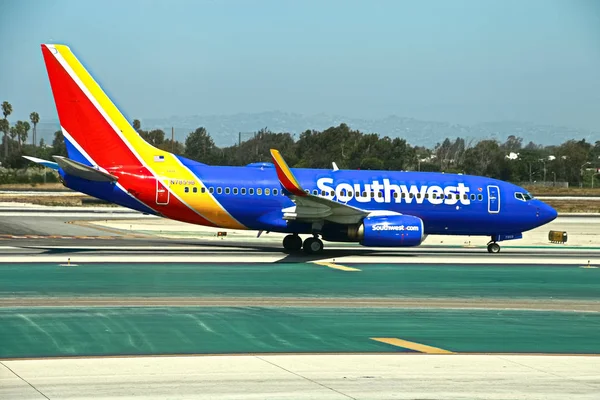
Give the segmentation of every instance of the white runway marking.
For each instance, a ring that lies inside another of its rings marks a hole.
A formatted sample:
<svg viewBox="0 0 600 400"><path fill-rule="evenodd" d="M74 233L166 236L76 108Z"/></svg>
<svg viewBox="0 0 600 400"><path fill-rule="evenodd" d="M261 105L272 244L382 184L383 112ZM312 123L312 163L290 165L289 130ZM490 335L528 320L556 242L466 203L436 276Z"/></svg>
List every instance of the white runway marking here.
<svg viewBox="0 0 600 400"><path fill-rule="evenodd" d="M164 262L173 263L231 263L235 264L287 262L294 263L311 262L325 264L333 264L333 258L327 258L315 260L299 258L288 259L287 254L273 253L256 253L230 254L227 249L222 249L223 253L193 254L95 254L87 254L81 253L75 248L72 253L59 255L53 254L18 255L0 255L0 263L57 263L64 264L68 262L67 258L71 258L71 263L158 263ZM539 265L570 265L581 266L587 264L587 258L564 257L541 258L536 256L512 258L486 255L480 256L470 255L466 257L445 257L441 255L434 256L423 254L400 255L361 255L339 256L335 257L335 265L342 265L362 263L407 264L464 265L485 265L489 264L516 265L534 264ZM600 259L592 261L592 265L600 263Z"/></svg>

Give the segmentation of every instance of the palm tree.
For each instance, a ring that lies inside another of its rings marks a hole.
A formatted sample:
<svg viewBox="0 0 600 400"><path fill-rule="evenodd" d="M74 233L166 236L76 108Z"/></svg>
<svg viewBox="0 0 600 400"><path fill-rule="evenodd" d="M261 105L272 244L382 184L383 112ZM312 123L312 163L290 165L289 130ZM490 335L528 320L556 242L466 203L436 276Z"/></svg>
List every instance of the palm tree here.
<svg viewBox="0 0 600 400"><path fill-rule="evenodd" d="M30 119L33 125L32 136L32 143L34 146L35 148L36 144L37 137L36 132L36 127L39 122L39 114L35 111L30 114Z"/></svg>
<svg viewBox="0 0 600 400"><path fill-rule="evenodd" d="M5 119L0 119L0 132L4 132L4 136L5 143L7 140L7 136L9 129L9 125L7 120Z"/></svg>
<svg viewBox="0 0 600 400"><path fill-rule="evenodd" d="M21 128L19 131L19 148L21 151L23 144L24 146L26 142L28 137L28 133L31 127L30 124L26 121L21 121Z"/></svg>
<svg viewBox="0 0 600 400"><path fill-rule="evenodd" d="M21 121L17 121L17 123L11 127L10 127L9 131L10 137L13 141L18 140L19 134L20 125L19 122ZM13 149L11 149L11 152L15 150ZM11 146L12 148L12 143Z"/></svg>
<svg viewBox="0 0 600 400"><path fill-rule="evenodd" d="M7 137L9 130L9 126L7 118L12 112L12 105L6 101L5 100L2 104L2 110L4 117L5 122L6 120L4 132L5 148L5 159L8 158L8 137Z"/></svg>

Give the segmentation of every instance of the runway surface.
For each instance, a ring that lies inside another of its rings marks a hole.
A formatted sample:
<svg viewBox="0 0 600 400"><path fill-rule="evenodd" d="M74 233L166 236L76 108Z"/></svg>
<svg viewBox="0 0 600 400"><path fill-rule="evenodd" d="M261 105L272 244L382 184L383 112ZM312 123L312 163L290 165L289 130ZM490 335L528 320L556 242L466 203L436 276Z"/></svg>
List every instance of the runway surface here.
<svg viewBox="0 0 600 400"><path fill-rule="evenodd" d="M552 357L501 355L412 355L248 355L244 356L83 359L0 361L0 397L10 399L30 399L83 398L124 399L132 398L151 399L330 399L334 400L345 399L486 399L561 400L568 399L597 400L600 389L598 374L598 357Z"/></svg>
<svg viewBox="0 0 600 400"><path fill-rule="evenodd" d="M323 261L263 263L174 263L156 251L154 263L103 262L72 264L37 262L0 264L0 335L4 344L0 350L0 357L27 357L44 356L276 352L365 352L406 351L407 347L373 341L373 337L394 338L459 353L501 352L506 353L600 353L596 332L600 331L600 269L567 264L500 264L447 262L448 253L441 253L432 257L446 260L445 264L422 265L416 262L396 264L368 263L341 264ZM462 254L462 258L485 259L490 257ZM245 249L247 259L253 253Z"/></svg>
<svg viewBox="0 0 600 400"><path fill-rule="evenodd" d="M489 254L481 246L429 245L412 249L368 249L353 245L330 245L322 255L285 254L277 240L248 240L239 237L166 239L143 233L85 224L97 220L98 216L77 216L78 225L68 215L28 218L9 216L0 221L0 398L165 398L454 398L595 399L600 391L600 268L599 246L505 246L500 254Z"/></svg>

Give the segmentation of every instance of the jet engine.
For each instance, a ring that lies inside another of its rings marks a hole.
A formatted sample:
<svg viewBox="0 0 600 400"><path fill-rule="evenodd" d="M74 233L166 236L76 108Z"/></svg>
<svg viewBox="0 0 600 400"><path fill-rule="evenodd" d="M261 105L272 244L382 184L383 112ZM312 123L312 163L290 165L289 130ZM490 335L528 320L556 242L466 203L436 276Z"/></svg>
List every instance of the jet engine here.
<svg viewBox="0 0 600 400"><path fill-rule="evenodd" d="M325 226L321 233L324 240L332 241L359 242L361 245L369 247L410 247L420 245L427 235L424 234L423 221L419 218L414 216L397 214L399 215L388 215L368 216L362 220L362 222L356 225L347 225Z"/></svg>

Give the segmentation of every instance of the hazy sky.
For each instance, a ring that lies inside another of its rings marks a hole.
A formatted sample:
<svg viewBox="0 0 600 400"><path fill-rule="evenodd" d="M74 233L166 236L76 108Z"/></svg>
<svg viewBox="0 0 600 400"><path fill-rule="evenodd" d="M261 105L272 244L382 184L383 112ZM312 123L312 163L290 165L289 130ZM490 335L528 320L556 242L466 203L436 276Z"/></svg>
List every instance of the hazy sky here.
<svg viewBox="0 0 600 400"><path fill-rule="evenodd" d="M0 101L10 100L15 111L12 120L27 118L31 111L38 111L42 118L57 118L39 44L57 42L68 44L129 118L167 117L173 115L199 115L278 110L308 114L325 113L359 117L382 117L391 114L422 119L466 123L505 120L516 120L600 130L600 0L462 0L366 1L301 0L295 1L109 0L0 0Z"/></svg>

